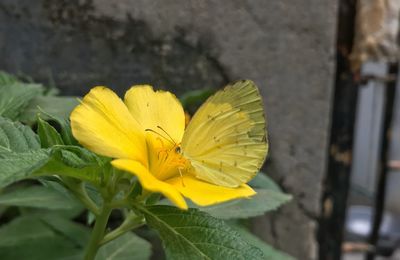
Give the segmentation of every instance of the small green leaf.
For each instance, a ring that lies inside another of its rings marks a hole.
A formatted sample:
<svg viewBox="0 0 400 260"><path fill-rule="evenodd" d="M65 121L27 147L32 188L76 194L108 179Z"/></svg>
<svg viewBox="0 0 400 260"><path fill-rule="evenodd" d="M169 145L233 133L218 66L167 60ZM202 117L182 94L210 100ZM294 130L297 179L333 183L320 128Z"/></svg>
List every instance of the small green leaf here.
<svg viewBox="0 0 400 260"><path fill-rule="evenodd" d="M54 175L67 176L90 182L95 185L99 183L104 175L103 173L108 171L111 166L109 165L110 158L101 157L84 148L70 145L58 145L51 148L52 156L48 163L38 171L35 174L35 176L41 176Z"/></svg>
<svg viewBox="0 0 400 260"><path fill-rule="evenodd" d="M49 148L56 145L63 145L63 141L60 135L54 127L50 125L50 124L39 117L37 121L38 125L38 134L42 148Z"/></svg>
<svg viewBox="0 0 400 260"><path fill-rule="evenodd" d="M51 120L57 123L59 127L61 136L64 143L64 144L69 145L78 145L77 141L73 136L70 124L69 119L59 116L50 114L48 112L41 110L41 114L40 115L47 120Z"/></svg>
<svg viewBox="0 0 400 260"><path fill-rule="evenodd" d="M205 89L201 89L189 91L182 95L179 99L185 109L192 109L196 107L202 103L211 95L216 91L211 90L213 89L203 88Z"/></svg>
<svg viewBox="0 0 400 260"><path fill-rule="evenodd" d="M99 166L89 166L82 168L77 168L71 167L65 164L61 161L54 158L51 158L44 166L34 173L35 176L43 176L54 175L67 176L79 179L80 180L89 182L95 184L99 184L101 180L101 174L102 168Z"/></svg>
<svg viewBox="0 0 400 260"><path fill-rule="evenodd" d="M243 227L238 225L231 225L231 227L237 231L246 241L262 250L266 259L271 260L294 260L295 258L283 252L279 251L266 243L251 233Z"/></svg>
<svg viewBox="0 0 400 260"><path fill-rule="evenodd" d="M86 222L87 225L92 225L96 219L96 215L90 211L87 211Z"/></svg>
<svg viewBox="0 0 400 260"><path fill-rule="evenodd" d="M6 193L0 195L0 205L15 206L19 206L39 208L54 209L71 209L75 207L77 203L72 197L68 197L59 192L52 189L41 186L33 186L31 187L25 187Z"/></svg>
<svg viewBox="0 0 400 260"><path fill-rule="evenodd" d="M87 161L84 160L79 157L79 156L72 152L67 150L62 150L60 151L61 155L61 158L62 162L66 164L68 166L75 168L82 168L88 166L88 165Z"/></svg>
<svg viewBox="0 0 400 260"><path fill-rule="evenodd" d="M217 218L225 219L242 218L246 218L258 216L262 215L266 212L276 209L283 204L291 200L291 196L287 194L278 191L263 189L256 189L257 194L248 199L243 199L235 200L213 206L199 208L203 211Z"/></svg>
<svg viewBox="0 0 400 260"><path fill-rule="evenodd" d="M145 207L137 205L137 209L141 211L144 215L148 224L154 229L158 231L163 242L168 259L244 259L264 259L262 251L243 240L237 232L233 230L221 220L217 219L195 209L191 209L183 211L171 206L151 206Z"/></svg>
<svg viewBox="0 0 400 260"><path fill-rule="evenodd" d="M129 195L130 198L134 198L139 195L142 194L143 189L139 181L137 180L135 180L132 185L132 190ZM154 193L147 199L150 200L156 196L158 195L152 195L158 193ZM146 200L146 204L148 204L147 202Z"/></svg>
<svg viewBox="0 0 400 260"><path fill-rule="evenodd" d="M110 159L103 157L101 157L86 149L81 147L69 145L60 146L54 147L53 151L59 155L58 159L68 166L75 168L80 168L97 165L103 165L107 163Z"/></svg>
<svg viewBox="0 0 400 260"><path fill-rule="evenodd" d="M277 191L282 191L280 187L269 177L264 173L262 172L260 172L248 183L251 187L256 188L260 188Z"/></svg>
<svg viewBox="0 0 400 260"><path fill-rule="evenodd" d="M146 260L150 258L151 252L151 247L150 243L130 232L106 244L100 248L97 255L96 260L129 260L133 259L138 260Z"/></svg>

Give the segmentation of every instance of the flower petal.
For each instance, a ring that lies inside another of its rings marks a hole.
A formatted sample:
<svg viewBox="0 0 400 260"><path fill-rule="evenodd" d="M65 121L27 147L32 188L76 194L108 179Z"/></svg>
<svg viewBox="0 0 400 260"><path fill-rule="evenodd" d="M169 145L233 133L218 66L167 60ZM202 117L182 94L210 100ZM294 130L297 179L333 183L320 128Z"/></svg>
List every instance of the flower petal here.
<svg viewBox="0 0 400 260"><path fill-rule="evenodd" d="M178 177L168 180L167 182L172 185L182 193L186 197L190 199L195 203L201 206L207 206L228 201L234 199L247 198L257 193L249 186L244 184L236 188L232 188L220 186L212 184L199 180L192 176L186 175L187 176Z"/></svg>
<svg viewBox="0 0 400 260"><path fill-rule="evenodd" d="M144 129L152 129L167 137L164 132L157 127L159 126L163 128L173 139L175 143L180 143L183 136L185 125L185 115L182 106L177 98L169 92L165 91L154 91L152 87L148 85L137 85L139 86L134 86L126 92L124 101L132 115L143 128Z"/></svg>
<svg viewBox="0 0 400 260"><path fill-rule="evenodd" d="M127 171L138 177L141 184L144 189L155 192L159 192L161 193L170 200L178 207L182 209L187 209L188 207L184 199L177 189L173 186L169 184L159 180L150 173L147 168L140 163L136 161L123 159L116 159L111 162L112 165L118 169Z"/></svg>
<svg viewBox="0 0 400 260"><path fill-rule="evenodd" d="M70 117L72 132L75 138L85 147L99 154L115 158L127 158L137 160L147 164L147 150L143 131L136 121L132 117L127 108L120 98L112 91L105 87L95 87L84 97L81 103L72 112Z"/></svg>

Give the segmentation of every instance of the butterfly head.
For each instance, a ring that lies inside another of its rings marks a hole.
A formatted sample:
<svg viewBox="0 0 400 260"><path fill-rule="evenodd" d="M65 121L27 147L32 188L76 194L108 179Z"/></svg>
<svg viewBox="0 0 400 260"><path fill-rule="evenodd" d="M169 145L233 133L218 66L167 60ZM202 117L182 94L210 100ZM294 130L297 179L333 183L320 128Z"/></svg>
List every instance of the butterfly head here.
<svg viewBox="0 0 400 260"><path fill-rule="evenodd" d="M182 150L181 152L181 148L180 145L176 145L174 149L175 153L180 154L181 154Z"/></svg>

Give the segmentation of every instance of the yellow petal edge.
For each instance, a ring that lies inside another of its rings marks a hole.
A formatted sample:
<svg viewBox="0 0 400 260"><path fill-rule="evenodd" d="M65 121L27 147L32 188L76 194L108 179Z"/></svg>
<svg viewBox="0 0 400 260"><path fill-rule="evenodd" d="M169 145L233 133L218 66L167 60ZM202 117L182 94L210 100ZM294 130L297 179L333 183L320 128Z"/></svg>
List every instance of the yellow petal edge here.
<svg viewBox="0 0 400 260"><path fill-rule="evenodd" d="M143 131L139 125L131 115L127 108L120 98L112 91L108 88L99 86L92 89L83 99L80 104L72 111L70 118L72 133L79 143L90 150L102 155L115 158L124 158L135 159L147 165L147 156L146 145Z"/></svg>
<svg viewBox="0 0 400 260"><path fill-rule="evenodd" d="M121 170L124 170L138 177L139 180L144 189L155 192L159 192L161 193L170 200L178 207L182 209L188 209L186 202L178 190L173 186L165 182L159 180L152 175L148 170L148 169L138 162L137 161L122 159L117 159L110 162L113 166Z"/></svg>

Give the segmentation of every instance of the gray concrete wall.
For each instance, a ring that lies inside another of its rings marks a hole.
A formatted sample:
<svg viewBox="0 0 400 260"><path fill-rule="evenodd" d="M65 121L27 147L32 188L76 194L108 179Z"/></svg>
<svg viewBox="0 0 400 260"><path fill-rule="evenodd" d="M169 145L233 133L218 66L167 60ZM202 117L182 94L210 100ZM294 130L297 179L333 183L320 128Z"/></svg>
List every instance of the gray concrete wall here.
<svg viewBox="0 0 400 260"><path fill-rule="evenodd" d="M269 126L271 146L270 158L266 166L266 172L279 182L286 191L294 194L294 201L277 212L257 220L255 231L262 237L277 247L301 259L312 259L316 257L317 245L315 236L320 207L321 184L325 173L335 58L334 54L337 1L321 0L243 1L157 0L153 1L137 0L121 0L117 1L101 0L84 1L40 0L34 1L12 0L1 0L0 5L0 68L8 71L25 73L40 81L47 81L51 77L65 94L84 94L92 85L105 84L122 91L132 84L147 82L159 87L174 88L178 93L200 87L220 87L227 82L242 78L252 79L260 86L265 102Z"/></svg>

